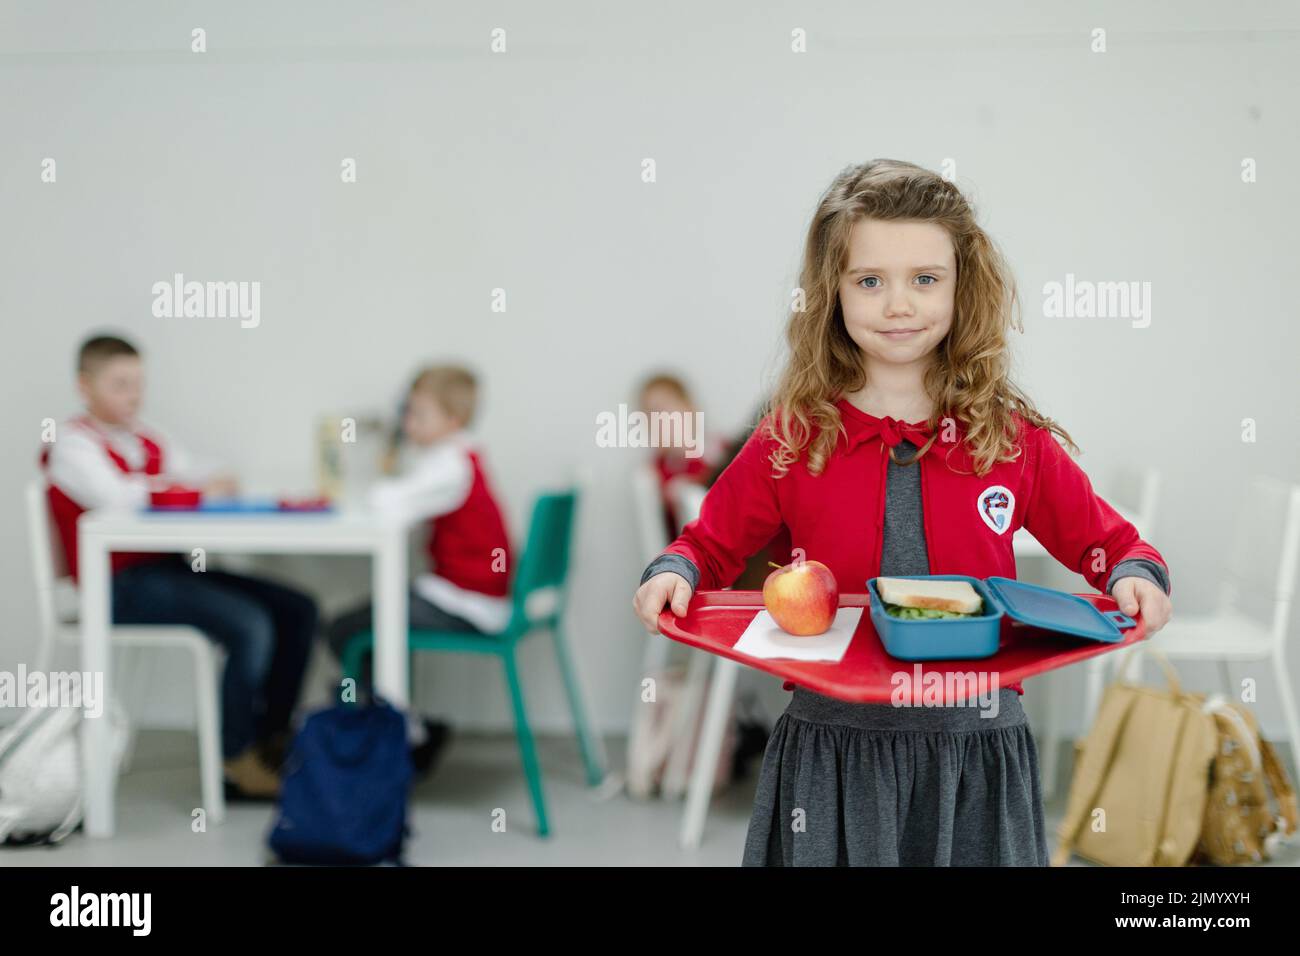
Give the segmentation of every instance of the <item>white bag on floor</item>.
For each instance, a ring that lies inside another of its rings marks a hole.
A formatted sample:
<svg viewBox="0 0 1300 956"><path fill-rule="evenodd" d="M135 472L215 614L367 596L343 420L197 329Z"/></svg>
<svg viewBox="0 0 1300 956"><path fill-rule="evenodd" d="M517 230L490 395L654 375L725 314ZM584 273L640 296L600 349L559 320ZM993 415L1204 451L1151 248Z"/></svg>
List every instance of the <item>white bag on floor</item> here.
<svg viewBox="0 0 1300 956"><path fill-rule="evenodd" d="M0 842L57 844L77 828L83 817L80 732L84 718L80 707L32 707L27 709L17 723L0 733ZM127 743L128 727L121 707L113 703L98 719L109 720L113 777L117 774Z"/></svg>

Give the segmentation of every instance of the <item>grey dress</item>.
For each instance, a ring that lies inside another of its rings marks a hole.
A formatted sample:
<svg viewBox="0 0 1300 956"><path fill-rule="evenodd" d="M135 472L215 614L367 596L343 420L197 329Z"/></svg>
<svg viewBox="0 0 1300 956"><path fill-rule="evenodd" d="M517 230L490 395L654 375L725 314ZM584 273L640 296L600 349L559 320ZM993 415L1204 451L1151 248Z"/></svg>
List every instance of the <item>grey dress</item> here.
<svg viewBox="0 0 1300 956"><path fill-rule="evenodd" d="M977 707L895 707L890 704L850 704L796 687L767 744L742 860L745 866L1048 866L1049 859L1036 748L1017 691L1000 688L997 716L983 717ZM920 467L889 462L880 574L885 575L930 574L921 509ZM905 461L917 452L917 447L904 439L894 452Z"/></svg>

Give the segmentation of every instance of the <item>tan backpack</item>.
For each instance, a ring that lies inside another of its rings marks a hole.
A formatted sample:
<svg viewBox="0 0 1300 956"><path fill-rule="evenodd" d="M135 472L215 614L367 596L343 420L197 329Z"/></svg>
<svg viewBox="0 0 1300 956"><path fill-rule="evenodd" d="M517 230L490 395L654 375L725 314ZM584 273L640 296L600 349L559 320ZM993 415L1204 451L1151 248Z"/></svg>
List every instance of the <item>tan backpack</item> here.
<svg viewBox="0 0 1300 956"><path fill-rule="evenodd" d="M1220 865L1232 865L1259 862L1274 855L1279 844L1297 830L1297 801L1278 756L1271 744L1260 736L1257 720L1248 708L1215 695L1206 702L1205 708L1215 719L1218 732L1218 746L1212 765L1211 781L1199 846L1193 862ZM1280 812L1276 816L1270 811L1269 786Z"/></svg>
<svg viewBox="0 0 1300 956"><path fill-rule="evenodd" d="M1170 661L1154 647L1144 647L1160 662L1168 680L1168 690L1128 684L1123 680L1134 654L1127 656L1116 681L1108 687L1089 735L1076 746L1076 761L1066 812L1058 831L1060 842L1051 863L1064 866L1072 851L1091 861L1112 866L1182 866L1197 858L1211 863L1268 856L1270 843L1295 830L1295 798L1270 747L1259 739L1253 716L1240 707L1183 690ZM1265 773L1273 783L1282 813L1276 820L1270 815L1261 777ZM1255 764L1248 741L1254 741L1261 759ZM1230 744L1221 743L1222 734L1229 734ZM1240 773L1254 774L1242 781Z"/></svg>

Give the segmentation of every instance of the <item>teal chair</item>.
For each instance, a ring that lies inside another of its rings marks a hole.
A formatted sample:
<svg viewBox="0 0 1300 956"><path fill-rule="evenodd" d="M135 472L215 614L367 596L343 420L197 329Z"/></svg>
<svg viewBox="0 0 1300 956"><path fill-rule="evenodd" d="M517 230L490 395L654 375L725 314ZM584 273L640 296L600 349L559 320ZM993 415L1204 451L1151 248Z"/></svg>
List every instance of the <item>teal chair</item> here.
<svg viewBox="0 0 1300 956"><path fill-rule="evenodd" d="M564 681L590 786L597 786L604 778L597 749L583 710L576 674L561 628L577 497L575 490L540 495L534 505L525 549L518 563L512 586L512 616L504 632L493 634L412 630L409 635L410 650L492 654L501 658L513 708L517 738L541 837L549 834L549 826L534 739L527 717L515 648L526 637L543 629L551 633L557 661ZM357 634L346 646L342 661L344 676L360 675L363 656L373 646L372 632Z"/></svg>

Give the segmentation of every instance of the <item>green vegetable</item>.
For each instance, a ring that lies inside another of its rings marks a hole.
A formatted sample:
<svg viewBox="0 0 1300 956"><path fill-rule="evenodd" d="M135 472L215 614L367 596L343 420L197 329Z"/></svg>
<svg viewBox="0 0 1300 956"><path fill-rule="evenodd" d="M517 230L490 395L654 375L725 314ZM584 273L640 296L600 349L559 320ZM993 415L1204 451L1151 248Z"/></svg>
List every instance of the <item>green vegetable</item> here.
<svg viewBox="0 0 1300 956"><path fill-rule="evenodd" d="M884 605L886 613L897 618L914 620L919 619L956 619L980 616L982 612L982 608L978 611L971 613L954 612L936 609L927 609L907 607L886 603Z"/></svg>

